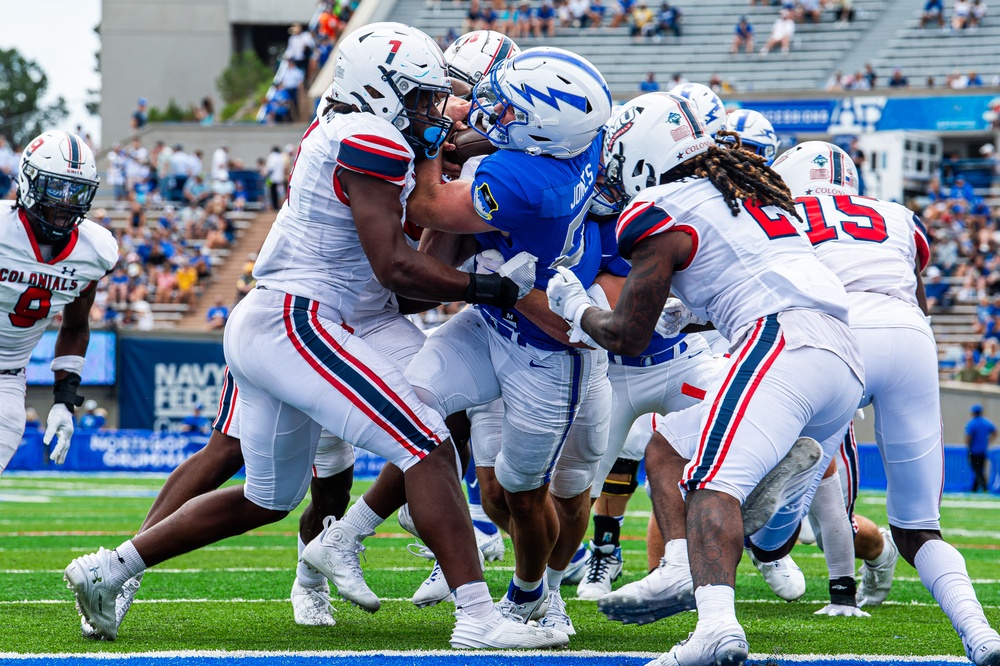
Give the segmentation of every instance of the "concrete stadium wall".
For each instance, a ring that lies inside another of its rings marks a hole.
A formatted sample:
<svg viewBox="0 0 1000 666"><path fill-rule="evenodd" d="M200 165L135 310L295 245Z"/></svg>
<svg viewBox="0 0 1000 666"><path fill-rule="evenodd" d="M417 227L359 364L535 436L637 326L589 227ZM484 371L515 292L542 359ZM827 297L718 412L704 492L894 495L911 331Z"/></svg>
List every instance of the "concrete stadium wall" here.
<svg viewBox="0 0 1000 666"><path fill-rule="evenodd" d="M279 25L300 22L304 24L315 12L317 5L317 0L282 0L278 3L274 0L228 0L229 22L235 24L266 24Z"/></svg>

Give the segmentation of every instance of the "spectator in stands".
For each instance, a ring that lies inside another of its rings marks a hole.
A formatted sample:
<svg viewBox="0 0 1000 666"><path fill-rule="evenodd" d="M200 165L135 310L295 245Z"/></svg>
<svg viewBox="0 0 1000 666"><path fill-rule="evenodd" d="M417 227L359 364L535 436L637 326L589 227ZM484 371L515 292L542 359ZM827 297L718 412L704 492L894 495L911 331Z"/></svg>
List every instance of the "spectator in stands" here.
<svg viewBox="0 0 1000 666"><path fill-rule="evenodd" d="M535 38L540 38L543 34L547 37L555 37L556 11L549 0L542 0L541 4L537 10L535 10L532 21L532 31Z"/></svg>
<svg viewBox="0 0 1000 666"><path fill-rule="evenodd" d="M513 11L509 3L505 0L493 0L493 25L492 29L496 30L504 34L510 33L512 19L513 15Z"/></svg>
<svg viewBox="0 0 1000 666"><path fill-rule="evenodd" d="M896 67L894 67L893 72L888 81L888 86L892 88L909 88L908 78L903 73L900 67Z"/></svg>
<svg viewBox="0 0 1000 666"><path fill-rule="evenodd" d="M307 70L312 53L316 46L315 41L310 31L302 28L304 27L299 23L295 23L288 30L289 35L284 56L288 60L295 64L304 74Z"/></svg>
<svg viewBox="0 0 1000 666"><path fill-rule="evenodd" d="M332 41L336 40L339 34L341 28L339 20L331 5L327 4L319 15L317 23L317 37Z"/></svg>
<svg viewBox="0 0 1000 666"><path fill-rule="evenodd" d="M201 103L194 113L195 117L201 125L210 125L214 124L215 118L214 103L210 97L206 97L202 99Z"/></svg>
<svg viewBox="0 0 1000 666"><path fill-rule="evenodd" d="M966 87L983 87L983 82L981 78L975 70L970 70L968 74L965 76L966 82Z"/></svg>
<svg viewBox="0 0 1000 666"><path fill-rule="evenodd" d="M264 122L268 124L281 124L293 122L292 113L294 98L292 92L284 88L283 83L279 81L275 86L270 98L266 101L264 116L265 114Z"/></svg>
<svg viewBox="0 0 1000 666"><path fill-rule="evenodd" d="M966 443L969 449L969 463L974 476L971 492L988 491L988 485L985 472L987 449L996 436L996 428L994 424L982 416L983 410L981 405L975 404L969 409L972 417L965 427Z"/></svg>
<svg viewBox="0 0 1000 666"><path fill-rule="evenodd" d="M841 0L839 8L837 11L837 18L835 24L836 28L844 28L855 19L855 12L853 6L853 0Z"/></svg>
<svg viewBox="0 0 1000 666"><path fill-rule="evenodd" d="M925 285L925 290L928 308L933 308L937 306L947 307L951 307L951 300L949 296L950 287L947 283L943 281L942 271L936 266L929 266L925 273L926 278Z"/></svg>
<svg viewBox="0 0 1000 666"><path fill-rule="evenodd" d="M197 271L183 255L178 260L175 274L176 284L176 294L173 299L175 303L187 304L190 307L194 306L197 293L198 277Z"/></svg>
<svg viewBox="0 0 1000 666"><path fill-rule="evenodd" d="M137 107L131 116L131 128L133 132L137 132L148 124L147 102L146 98L140 97L137 101Z"/></svg>
<svg viewBox="0 0 1000 666"><path fill-rule="evenodd" d="M960 31L965 29L969 22L972 11L972 5L970 0L955 0L952 10L952 14L950 23L952 31Z"/></svg>
<svg viewBox="0 0 1000 666"><path fill-rule="evenodd" d="M801 23L804 19L808 19L812 23L817 24L821 22L821 7L820 0L798 0L797 9L797 21Z"/></svg>
<svg viewBox="0 0 1000 666"><path fill-rule="evenodd" d="M795 33L795 24L790 11L786 9L782 9L778 17L773 24L769 38L767 42L760 52L760 56L766 56L772 48L781 45L781 50L783 55L788 55L791 43Z"/></svg>
<svg viewBox="0 0 1000 666"><path fill-rule="evenodd" d="M961 200L966 202L970 202L974 201L976 197L974 189L971 184L967 181L962 173L958 172L955 176L953 183L949 191L948 198L954 200Z"/></svg>
<svg viewBox="0 0 1000 666"><path fill-rule="evenodd" d="M639 84L639 90L644 93L651 92L656 92L660 90L660 85L655 79L655 73L652 71L647 72L646 78Z"/></svg>
<svg viewBox="0 0 1000 666"><path fill-rule="evenodd" d="M754 50L754 29L748 18L744 14L739 20L734 29L734 37L730 48L729 53L735 55L742 48L746 54L751 54Z"/></svg>
<svg viewBox="0 0 1000 666"><path fill-rule="evenodd" d="M224 327L229 315L229 309L225 304L224 298L218 297L215 302L214 306L208 309L206 318L209 330L218 330Z"/></svg>
<svg viewBox="0 0 1000 666"><path fill-rule="evenodd" d="M732 92L732 87L728 82L724 80L716 73L712 73L707 84L709 88L718 94L728 93Z"/></svg>
<svg viewBox="0 0 1000 666"><path fill-rule="evenodd" d="M274 145L265 162L265 167L267 175L266 179L269 195L269 201L271 209L276 210L280 208L284 200L284 195L285 181L284 158L280 146Z"/></svg>
<svg viewBox="0 0 1000 666"><path fill-rule="evenodd" d="M634 8L631 15L632 23L630 33L633 38L640 37L649 37L654 33L656 26L655 16L652 10L643 2L639 2Z"/></svg>
<svg viewBox="0 0 1000 666"><path fill-rule="evenodd" d="M191 206L201 206L213 195L200 174L196 174L187 180L183 189L183 194L185 202Z"/></svg>
<svg viewBox="0 0 1000 666"><path fill-rule="evenodd" d="M290 119L294 120L298 118L299 114L299 99L302 93L302 87L305 81L305 70L299 67L295 61L286 62L286 67L280 80L280 86L287 92L291 107L292 114Z"/></svg>
<svg viewBox="0 0 1000 666"><path fill-rule="evenodd" d="M83 412L78 419L79 428L86 430L96 430L106 426L106 418L96 413L98 406L97 400L87 399L82 406Z"/></svg>
<svg viewBox="0 0 1000 666"><path fill-rule="evenodd" d="M673 88L679 85L685 84L689 82L683 75L681 72L675 72L671 77L668 90Z"/></svg>
<svg viewBox="0 0 1000 666"><path fill-rule="evenodd" d="M963 352L962 364L958 370L954 374L953 379L957 381L969 383L978 383L982 378L976 359L971 351L967 350Z"/></svg>
<svg viewBox="0 0 1000 666"><path fill-rule="evenodd" d="M463 32L470 32L482 28L483 20L482 11L480 7L480 0L470 0L469 6L464 20L463 27Z"/></svg>
<svg viewBox="0 0 1000 666"><path fill-rule="evenodd" d="M603 0L591 0L590 5L585 15L585 19L582 25L585 25L595 29L601 27L607 14L608 8L603 4Z"/></svg>
<svg viewBox="0 0 1000 666"><path fill-rule="evenodd" d="M920 29L923 30L928 22L935 21L940 29L945 27L943 12L943 0L926 0L920 22Z"/></svg>
<svg viewBox="0 0 1000 666"><path fill-rule="evenodd" d="M223 144L214 151L211 160L210 176L214 180L228 179L229 174L230 160L227 144Z"/></svg>
<svg viewBox="0 0 1000 666"><path fill-rule="evenodd" d="M636 0L618 0L612 5L613 17L609 26L615 28L619 27L624 23L628 21L632 10Z"/></svg>
<svg viewBox="0 0 1000 666"><path fill-rule="evenodd" d="M172 302L177 283L175 274L169 266L163 266L159 267L152 265L151 270L154 277L151 284L155 285L155 302L159 304L168 304Z"/></svg>
<svg viewBox="0 0 1000 666"><path fill-rule="evenodd" d="M554 0L554 8L556 11L557 20L560 27L565 28L571 27L573 24L573 17L569 5L569 0Z"/></svg>
<svg viewBox="0 0 1000 666"><path fill-rule="evenodd" d="M8 194L14 191L14 183L16 182L17 162L14 158L14 154L5 136L0 135L0 201L9 198Z"/></svg>
<svg viewBox="0 0 1000 666"><path fill-rule="evenodd" d="M985 0L973 0L971 11L969 18L968 27L971 30L976 30L983 22L987 13L987 5Z"/></svg>
<svg viewBox="0 0 1000 666"><path fill-rule="evenodd" d="M193 407L192 414L183 418L180 428L180 432L190 434L207 434L211 423L209 418L202 415L202 407L201 403L196 403Z"/></svg>
<svg viewBox="0 0 1000 666"><path fill-rule="evenodd" d="M870 62L865 64L863 76L867 84L868 89L875 89L877 82L877 74Z"/></svg>
<svg viewBox="0 0 1000 666"><path fill-rule="evenodd" d="M237 281L235 303L239 303L246 295L256 287L256 281L252 274L255 262L249 261L244 264L243 270Z"/></svg>
<svg viewBox="0 0 1000 666"><path fill-rule="evenodd" d="M508 36L515 40L526 38L530 36L533 22L533 12L528 1L524 1L519 4L513 13L511 30ZM446 42L449 45L455 40L453 39Z"/></svg>
<svg viewBox="0 0 1000 666"><path fill-rule="evenodd" d="M568 0L567 5L570 17L572 27L584 27L586 22L587 13L589 12L590 4L590 0Z"/></svg>
<svg viewBox="0 0 1000 666"><path fill-rule="evenodd" d="M25 408L25 432L38 432L43 428L37 410L31 406Z"/></svg>
<svg viewBox="0 0 1000 666"><path fill-rule="evenodd" d="M128 310L130 317L129 325L133 326L138 330L147 331L152 330L155 326L155 320L150 303L145 300L140 300L136 299L131 304Z"/></svg>
<svg viewBox="0 0 1000 666"><path fill-rule="evenodd" d="M655 30L657 41L669 31L673 33L678 39L681 35L682 10L678 7L670 5L669 2L663 1L657 15L657 24Z"/></svg>

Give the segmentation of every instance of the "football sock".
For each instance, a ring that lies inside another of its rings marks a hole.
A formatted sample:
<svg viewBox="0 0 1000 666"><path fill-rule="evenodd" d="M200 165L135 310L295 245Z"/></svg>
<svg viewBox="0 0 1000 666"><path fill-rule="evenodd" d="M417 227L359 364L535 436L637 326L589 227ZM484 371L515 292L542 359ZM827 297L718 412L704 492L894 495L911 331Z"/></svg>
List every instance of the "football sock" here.
<svg viewBox="0 0 1000 666"><path fill-rule="evenodd" d="M564 570L556 570L550 567L546 567L545 579L549 590L559 590L562 580L564 574Z"/></svg>
<svg viewBox="0 0 1000 666"><path fill-rule="evenodd" d="M936 539L925 542L917 552L914 563L922 582L931 593L967 645L972 645L979 639L978 635L992 632L971 583L963 557L955 548L943 540Z"/></svg>
<svg viewBox="0 0 1000 666"><path fill-rule="evenodd" d="M112 551L110 561L110 572L111 581L115 586L119 586L129 579L143 572L146 566L141 557L130 540L125 542Z"/></svg>
<svg viewBox="0 0 1000 666"><path fill-rule="evenodd" d="M713 626L726 621L736 622L735 607L735 589L726 585L709 585L700 587L695 590L695 596L698 614L698 625L704 624Z"/></svg>
<svg viewBox="0 0 1000 666"><path fill-rule="evenodd" d="M664 547L664 557L670 564L681 564L688 567L688 558L687 543L686 539L674 539L667 542Z"/></svg>
<svg viewBox="0 0 1000 666"><path fill-rule="evenodd" d="M544 592L543 579L536 581L525 581L521 579L515 574L513 577L508 589L507 596L516 603L520 604L525 603L539 599Z"/></svg>
<svg viewBox="0 0 1000 666"><path fill-rule="evenodd" d="M619 545L621 525L615 517L599 515L594 515L594 537L593 541L596 546L601 546L609 544Z"/></svg>
<svg viewBox="0 0 1000 666"><path fill-rule="evenodd" d="M892 554L892 549L885 547L883 547L879 555L870 560L864 560L870 567L879 567L885 564L890 558Z"/></svg>
<svg viewBox="0 0 1000 666"><path fill-rule="evenodd" d="M480 580L464 584L454 590L454 596L456 608L463 611L475 620L487 620L494 612L495 607L486 583Z"/></svg>
<svg viewBox="0 0 1000 666"><path fill-rule="evenodd" d="M373 532L385 520L368 507L363 497L354 503L341 519L346 523L363 533Z"/></svg>
<svg viewBox="0 0 1000 666"><path fill-rule="evenodd" d="M834 474L820 482L813 499L812 508L820 524L823 538L824 554L828 567L830 580L854 576L855 571L854 534L845 506L839 474Z"/></svg>
<svg viewBox="0 0 1000 666"><path fill-rule="evenodd" d="M301 558L302 554L307 544L304 543L300 534L297 539L298 543L298 552L299 558L296 569L296 577L302 586L316 588L321 587L324 581L326 580L324 575L306 563Z"/></svg>

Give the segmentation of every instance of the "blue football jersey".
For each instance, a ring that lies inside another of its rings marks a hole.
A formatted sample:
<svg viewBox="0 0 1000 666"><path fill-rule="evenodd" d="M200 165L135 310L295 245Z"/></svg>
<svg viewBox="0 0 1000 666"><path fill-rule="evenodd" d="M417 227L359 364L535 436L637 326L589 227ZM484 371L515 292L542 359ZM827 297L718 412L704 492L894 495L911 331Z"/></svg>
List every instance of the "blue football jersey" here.
<svg viewBox="0 0 1000 666"><path fill-rule="evenodd" d="M498 250L506 260L524 250L538 258L535 287L544 291L556 268L562 266L572 270L587 288L592 284L600 263L599 234L593 234L589 244L585 236L585 218L597 171L602 141L598 135L587 150L574 158L560 159L507 150L501 150L485 158L477 169L472 186L473 205L478 214L497 231L475 235L481 248ZM512 309L505 310L492 306L480 305L481 310L513 329L528 343L540 349L561 350L567 348Z"/></svg>
<svg viewBox="0 0 1000 666"><path fill-rule="evenodd" d="M630 264L619 254L616 233L616 218L607 221L599 222L593 220L587 221L587 227L597 227L601 245L601 253L600 272L606 272L621 277L626 277L631 269ZM666 338L654 333L649 345L639 356L646 356L656 354L673 346L685 338L685 334L682 333L674 337ZM588 236L590 232L588 228Z"/></svg>

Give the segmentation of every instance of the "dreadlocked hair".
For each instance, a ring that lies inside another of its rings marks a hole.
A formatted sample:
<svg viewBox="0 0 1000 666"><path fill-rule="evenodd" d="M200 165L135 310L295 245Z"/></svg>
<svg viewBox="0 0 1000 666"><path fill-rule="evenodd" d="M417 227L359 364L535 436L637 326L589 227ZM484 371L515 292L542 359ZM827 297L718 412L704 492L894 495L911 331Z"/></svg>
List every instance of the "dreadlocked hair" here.
<svg viewBox="0 0 1000 666"><path fill-rule="evenodd" d="M326 103L321 115L325 116L331 113L342 114L354 112L358 112L359 110L356 106L335 100L332 96L327 96L323 99Z"/></svg>
<svg viewBox="0 0 1000 666"><path fill-rule="evenodd" d="M794 201L789 189L778 174L766 165L763 157L742 149L742 143L737 133L720 129L716 135L716 139L732 137L733 143L718 142L703 153L675 167L660 177L660 184L671 182L688 177L708 178L724 197L733 217L738 216L741 210L740 203L745 200L754 200L761 206L773 205L782 209L801 220L795 209Z"/></svg>

